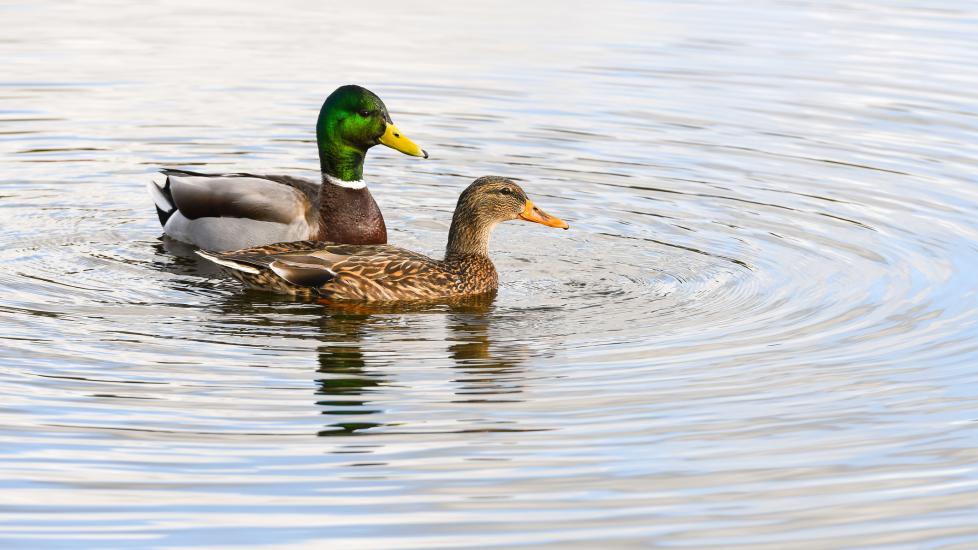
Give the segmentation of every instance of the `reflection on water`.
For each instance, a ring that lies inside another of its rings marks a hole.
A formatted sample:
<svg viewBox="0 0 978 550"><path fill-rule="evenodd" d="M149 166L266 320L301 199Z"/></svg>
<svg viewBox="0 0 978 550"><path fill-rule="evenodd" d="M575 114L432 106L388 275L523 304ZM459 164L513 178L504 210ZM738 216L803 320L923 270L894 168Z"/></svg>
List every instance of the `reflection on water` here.
<svg viewBox="0 0 978 550"><path fill-rule="evenodd" d="M446 320L447 335L436 344L448 343L447 353L457 371L449 375L456 403L490 403L502 400L519 400L522 370L520 364L528 353L517 344L493 346L489 333L490 313L495 296L489 295L434 304L369 305L353 304L330 304L321 319L322 343L317 349L319 366L317 371L325 377L315 380L318 386L317 395L322 397L316 404L324 408L322 414L335 421L318 433L322 436L365 434L370 429L385 428L382 433L398 432L399 426L370 421L384 414L383 408L372 405L370 397L392 383L383 367L396 367L396 361L370 355L363 340L365 334L382 329L386 317L393 314L438 315Z"/></svg>
<svg viewBox="0 0 978 550"><path fill-rule="evenodd" d="M268 546L365 548L670 546L700 548L975 547L978 500L978 377L978 216L975 83L976 14L969 2L914 7L905 3L643 2L621 0L584 10L546 2L425 6L390 2L343 6L303 2L284 10L278 5L5 3L0 9L6 32L0 39L0 388L0 544L3 548ZM158 166L316 175L313 123L324 95L349 81L364 84L383 97L399 125L433 155L424 162L374 148L365 169L395 244L433 255L442 251L457 193L479 174L516 177L547 210L570 221L573 230L556 235L526 224L502 224L491 245L502 282L497 296L481 301L386 307L342 306L247 291L185 245L163 238L143 185Z"/></svg>
<svg viewBox="0 0 978 550"><path fill-rule="evenodd" d="M453 312L447 318L448 327L451 332L449 350L458 372L453 381L459 388L454 391L459 401L473 403L490 403L505 400L519 400L522 389L521 378L524 372L520 365L529 353L516 343L495 345L490 341L489 327L492 317L487 314L492 298L486 298L479 304Z"/></svg>
<svg viewBox="0 0 978 550"><path fill-rule="evenodd" d="M325 376L315 381L319 387L316 393L322 398L315 403L324 409L322 413L332 422L318 433L322 436L352 435L383 425L379 423L370 421L372 415L380 415L383 409L370 407L370 394L388 382L380 369L366 369L360 341L362 326L370 320L369 314L343 314L324 317L323 334L325 343L318 348L318 372Z"/></svg>

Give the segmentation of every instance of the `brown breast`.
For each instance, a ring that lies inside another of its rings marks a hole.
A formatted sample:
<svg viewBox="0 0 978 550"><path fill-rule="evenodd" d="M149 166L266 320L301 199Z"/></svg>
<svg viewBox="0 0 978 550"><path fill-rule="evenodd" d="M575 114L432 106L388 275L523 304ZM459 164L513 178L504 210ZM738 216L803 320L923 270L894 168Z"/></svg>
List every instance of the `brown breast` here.
<svg viewBox="0 0 978 550"><path fill-rule="evenodd" d="M457 282L455 286L455 295L472 295L495 291L498 285L498 277L495 267L488 257L481 255L470 255L447 262L457 277Z"/></svg>
<svg viewBox="0 0 978 550"><path fill-rule="evenodd" d="M319 228L312 237L315 240L322 240L346 244L386 244L387 240L386 228L382 214L368 189L350 189L326 182L320 191L319 208Z"/></svg>

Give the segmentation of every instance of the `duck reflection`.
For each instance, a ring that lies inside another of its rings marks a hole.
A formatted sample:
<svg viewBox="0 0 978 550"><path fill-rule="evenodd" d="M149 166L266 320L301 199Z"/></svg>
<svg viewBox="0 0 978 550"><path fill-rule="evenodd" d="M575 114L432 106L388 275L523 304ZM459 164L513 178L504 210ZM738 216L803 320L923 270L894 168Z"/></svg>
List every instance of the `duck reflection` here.
<svg viewBox="0 0 978 550"><path fill-rule="evenodd" d="M318 433L322 436L338 436L359 435L372 428L383 427L384 423L349 417L353 416L376 417L385 413L382 407L372 404L370 397L391 383L390 377L396 375L396 363L405 357L369 355L369 363L362 348L365 335L397 325L389 323L390 315L409 314L445 314L449 331L448 350L454 366L461 374L451 380L457 387L454 402L470 402L513 401L512 395L522 391L522 363L527 355L526 350L513 346L494 346L490 337L494 295L490 295L436 304L391 306L327 304L327 313L323 318L323 343L318 349L319 372L327 376L319 380L317 394L324 397L316 403L323 408L322 414L336 419Z"/></svg>
<svg viewBox="0 0 978 550"><path fill-rule="evenodd" d="M157 267L162 271L180 275L204 277L222 277L224 273L220 267L196 254L197 247L182 242L163 235L153 245L157 258Z"/></svg>
<svg viewBox="0 0 978 550"><path fill-rule="evenodd" d="M457 402L480 402L517 401L513 395L523 392L523 370L521 366L529 354L525 347L515 343L493 343L490 334L491 323L494 317L490 311L491 300L452 311L447 317L447 325L451 333L449 351L461 376L455 377Z"/></svg>
<svg viewBox="0 0 978 550"><path fill-rule="evenodd" d="M316 371L324 376L316 380L318 396L323 396L315 403L323 409L321 413L336 420L317 433L321 436L346 436L381 426L378 422L356 419L360 416L381 415L383 410L370 404L369 395L388 382L388 377L378 367L384 366L384 362L372 361L368 370L361 345L363 334L373 321L370 313L338 311L322 316L322 338L324 343L317 348L319 366Z"/></svg>
<svg viewBox="0 0 978 550"><path fill-rule="evenodd" d="M525 384L524 364L531 353L521 343L493 341L493 325L507 317L494 306L495 295L490 295L429 304L379 305L333 303L236 288L217 302L209 332L230 339L243 338L242 344L254 345L254 337L285 338L313 343L316 363L315 404L325 421L317 435L325 437L359 436L377 432L378 428L391 428L394 424L384 420L389 408L386 403L398 381L398 366L413 359L408 354L383 348L391 340L384 337L408 326L417 331L415 342L426 348L434 348L432 369L447 365L453 387L446 401L457 403L478 403L516 401ZM419 317L432 315L445 319L446 336L439 331L436 339L430 338L431 330ZM448 364L437 358L440 350L447 351ZM344 446L343 452L371 452ZM298 344L287 346L293 354L303 346Z"/></svg>

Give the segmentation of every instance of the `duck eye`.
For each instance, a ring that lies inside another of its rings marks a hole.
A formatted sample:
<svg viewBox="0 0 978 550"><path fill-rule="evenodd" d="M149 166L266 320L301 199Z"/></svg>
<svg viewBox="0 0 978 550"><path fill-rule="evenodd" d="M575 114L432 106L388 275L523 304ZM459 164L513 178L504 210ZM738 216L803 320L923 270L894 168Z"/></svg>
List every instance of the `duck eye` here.
<svg viewBox="0 0 978 550"><path fill-rule="evenodd" d="M498 192L504 195L508 195L509 196L513 195L513 191L511 189L507 188L500 188Z"/></svg>
<svg viewBox="0 0 978 550"><path fill-rule="evenodd" d="M358 113L363 117L369 117L371 113L369 110L362 110Z"/></svg>

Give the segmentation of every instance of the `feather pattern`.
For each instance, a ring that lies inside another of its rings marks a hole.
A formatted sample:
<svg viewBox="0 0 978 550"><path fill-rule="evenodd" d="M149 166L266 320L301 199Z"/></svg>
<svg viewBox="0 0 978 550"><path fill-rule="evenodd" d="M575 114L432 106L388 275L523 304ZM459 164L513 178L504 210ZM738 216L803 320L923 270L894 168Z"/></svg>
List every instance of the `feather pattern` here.
<svg viewBox="0 0 978 550"><path fill-rule="evenodd" d="M449 235L445 259L439 260L401 248L388 245L355 245L321 241L286 242L223 253L199 251L201 255L227 268L233 276L251 287L291 294L314 295L337 301L384 302L427 301L487 294L496 291L499 277L487 253L491 229L501 222L518 218L567 229L566 223L539 210L518 186L509 179L489 176L478 179L463 192L457 205Z"/></svg>
<svg viewBox="0 0 978 550"><path fill-rule="evenodd" d="M448 260L436 260L418 253L389 245L349 245L316 241L302 241L277 244L224 253L199 252L201 255L226 267L233 276L253 288L262 288L290 294L305 295L317 294L332 300L382 302L431 300L448 297L480 294L495 290L498 282L495 268L486 256L474 255Z"/></svg>

